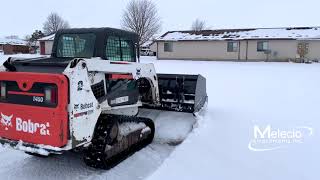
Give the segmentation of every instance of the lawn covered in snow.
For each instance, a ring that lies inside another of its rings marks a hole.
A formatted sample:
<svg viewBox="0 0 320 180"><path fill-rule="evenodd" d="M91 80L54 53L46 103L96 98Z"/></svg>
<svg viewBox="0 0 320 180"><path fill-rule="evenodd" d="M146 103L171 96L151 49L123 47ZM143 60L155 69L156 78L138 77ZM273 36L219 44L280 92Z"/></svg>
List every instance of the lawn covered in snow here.
<svg viewBox="0 0 320 180"><path fill-rule="evenodd" d="M81 160L81 156L70 153L45 159L34 158L17 151L0 148L0 173L1 179L19 178L54 179L62 178L79 179L122 179L174 180L181 179L185 180L204 179L232 180L236 179L257 180L280 180L285 179L298 180L302 179L317 180L320 176L318 165L320 161L320 136L318 132L320 128L320 85L319 81L320 73L320 64L266 63L187 61L157 61L152 57L142 57L142 63L154 63L157 71L161 73L172 73L201 74L207 78L207 92L210 99L206 110L198 119L197 125L182 144L176 147L172 147L164 144L166 140L187 135L178 129L182 127L186 130L189 126L180 123L187 116L183 115L180 117L175 114L161 113L156 117L159 130L157 135L156 142L131 157L118 166L108 172L93 170L84 166ZM280 148L268 151L253 151L248 148L248 144L252 139L254 126L265 127L269 125L276 129L294 129L298 127L313 127L313 135L305 137L303 143L281 144ZM177 128L170 127L170 123Z"/></svg>
<svg viewBox="0 0 320 180"><path fill-rule="evenodd" d="M199 122L197 127L181 145L177 148L154 174L147 180L180 179L188 180L199 179L217 179L276 180L289 179L294 180L309 179L319 180L320 174L318 167L320 160L320 137L319 132L320 128L320 85L319 81L320 73L320 64L268 63L225 62L183 61L154 61L150 59L149 62L154 62L157 70L163 73L184 73L203 74L207 79L207 89L209 100L207 112ZM264 127L270 125L274 128L291 129L298 127L313 127L313 136L306 136L302 144L284 144L277 150L257 152L249 150L248 144L253 137L253 127L256 125Z"/></svg>

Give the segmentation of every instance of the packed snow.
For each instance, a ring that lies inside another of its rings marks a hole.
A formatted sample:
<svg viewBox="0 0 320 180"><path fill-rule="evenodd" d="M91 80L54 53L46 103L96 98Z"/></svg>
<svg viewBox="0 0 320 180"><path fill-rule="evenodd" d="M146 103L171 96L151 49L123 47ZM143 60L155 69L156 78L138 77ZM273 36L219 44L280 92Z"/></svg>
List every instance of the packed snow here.
<svg viewBox="0 0 320 180"><path fill-rule="evenodd" d="M142 57L142 63L154 63L157 71L163 73L201 74L207 78L207 91L209 98L207 109L195 117L173 112L156 111L150 112L143 109L140 113L141 116L149 116L155 120L157 130L154 143L136 153L125 161L109 171L96 170L86 167L82 161L81 154L70 152L57 156L53 156L46 159L36 158L8 148L0 148L0 173L1 179L106 179L113 180L138 179L159 180L167 179L171 180L182 179L217 179L276 180L285 179L298 180L302 179L317 180L320 176L318 169L320 148L319 141L320 113L319 109L320 95L319 79L320 75L320 64L271 63L234 62L188 61L161 60L157 62L154 57ZM278 128L288 130L300 127L308 127L312 129L311 134L306 134L302 143L280 144L279 148L266 151L254 151L248 147L254 136L254 126L265 127L269 125L274 129Z"/></svg>
<svg viewBox="0 0 320 180"><path fill-rule="evenodd" d="M320 39L320 27L311 27L309 28L272 28L250 29L240 29L212 30L208 30L196 32L192 31L172 31L167 33L163 36L157 38L157 40L172 41L195 40L235 40L258 39Z"/></svg>
<svg viewBox="0 0 320 180"><path fill-rule="evenodd" d="M181 113L156 110L146 109L141 109L139 113L139 116L145 117L149 117L150 119L154 119L156 120L155 127L156 130L155 135L155 141L164 144L176 145L181 143L188 135L192 130L194 125L196 124L196 120L193 116L188 113Z"/></svg>

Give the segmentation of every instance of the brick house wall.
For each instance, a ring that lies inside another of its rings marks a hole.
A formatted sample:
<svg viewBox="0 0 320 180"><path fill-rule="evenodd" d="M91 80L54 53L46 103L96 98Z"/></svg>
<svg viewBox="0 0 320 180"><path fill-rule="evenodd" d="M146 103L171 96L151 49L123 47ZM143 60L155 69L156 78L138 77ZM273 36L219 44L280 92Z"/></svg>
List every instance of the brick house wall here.
<svg viewBox="0 0 320 180"><path fill-rule="evenodd" d="M12 54L16 54L20 53L25 54L30 53L30 50L28 46L18 45L14 45L7 44L3 45L3 48L4 54L8 55Z"/></svg>

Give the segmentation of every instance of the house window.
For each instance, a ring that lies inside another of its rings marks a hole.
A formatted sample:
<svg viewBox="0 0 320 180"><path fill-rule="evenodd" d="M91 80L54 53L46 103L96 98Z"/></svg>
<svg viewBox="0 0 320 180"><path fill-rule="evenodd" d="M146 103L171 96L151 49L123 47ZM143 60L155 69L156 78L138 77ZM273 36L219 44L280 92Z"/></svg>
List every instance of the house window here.
<svg viewBox="0 0 320 180"><path fill-rule="evenodd" d="M173 52L173 43L171 42L165 42L164 45L164 52Z"/></svg>
<svg viewBox="0 0 320 180"><path fill-rule="evenodd" d="M258 41L257 44L257 51L260 52L269 50L269 42L267 41Z"/></svg>
<svg viewBox="0 0 320 180"><path fill-rule="evenodd" d="M228 42L227 47L227 52L237 52L239 47L238 44L239 46L238 42Z"/></svg>

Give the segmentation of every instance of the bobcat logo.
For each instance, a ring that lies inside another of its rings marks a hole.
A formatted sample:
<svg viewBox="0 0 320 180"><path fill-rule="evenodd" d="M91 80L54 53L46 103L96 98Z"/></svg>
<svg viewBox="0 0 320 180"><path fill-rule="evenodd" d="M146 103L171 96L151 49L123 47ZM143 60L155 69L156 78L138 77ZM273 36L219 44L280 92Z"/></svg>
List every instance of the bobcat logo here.
<svg viewBox="0 0 320 180"><path fill-rule="evenodd" d="M83 82L84 81L79 81L78 84L78 88L77 89L78 91L82 91L83 89L83 85L84 87Z"/></svg>
<svg viewBox="0 0 320 180"><path fill-rule="evenodd" d="M5 130L8 130L8 127L12 127L12 123L11 120L13 116L14 115L8 116L7 116L1 113L1 122L2 126L5 126Z"/></svg>
<svg viewBox="0 0 320 180"><path fill-rule="evenodd" d="M136 75L139 76L141 75L141 68L137 68L136 71Z"/></svg>

